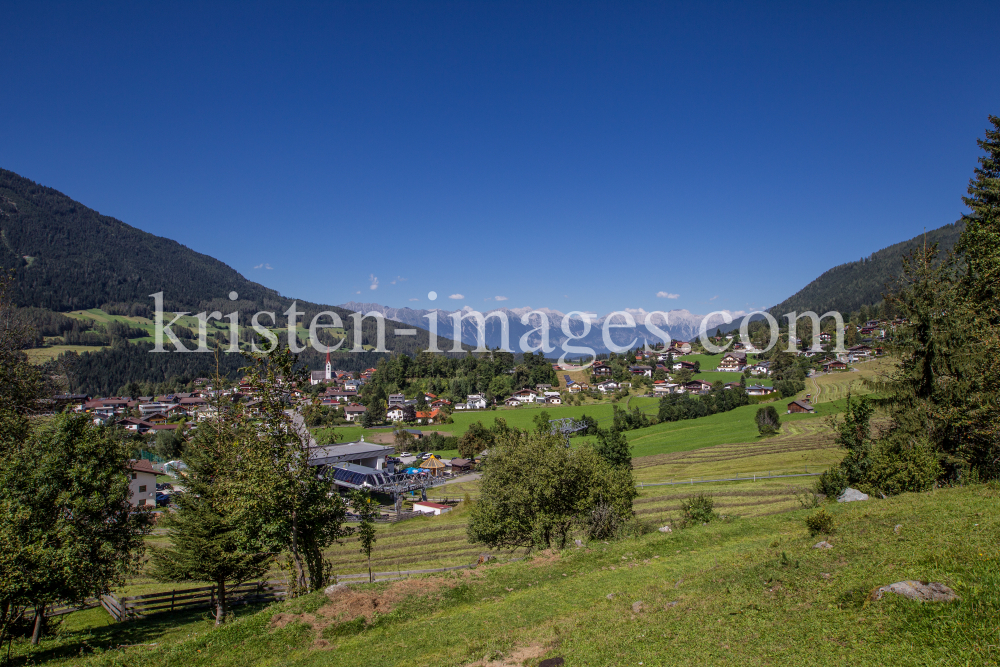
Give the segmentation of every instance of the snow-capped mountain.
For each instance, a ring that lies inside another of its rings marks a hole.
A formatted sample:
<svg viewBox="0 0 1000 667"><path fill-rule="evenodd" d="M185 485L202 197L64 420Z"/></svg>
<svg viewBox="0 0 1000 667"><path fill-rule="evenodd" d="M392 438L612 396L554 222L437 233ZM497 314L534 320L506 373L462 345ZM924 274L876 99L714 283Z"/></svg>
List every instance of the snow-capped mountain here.
<svg viewBox="0 0 1000 667"><path fill-rule="evenodd" d="M508 332L510 349L521 352L520 340L527 334L528 346L538 346L540 339L541 315L533 314L524 324L521 319L531 313L542 313L549 321L549 344L560 348L569 339L561 327L567 314L557 310L546 308L517 307L480 311L485 318L485 346L495 348L502 345L502 319L490 314L501 313L506 316L509 326ZM459 310L430 310L389 307L374 303L348 302L340 307L362 313L377 312L390 319L428 330L436 322L438 336L453 339L456 313L461 317L461 342L477 346L478 323L470 314L474 310L467 306ZM651 323L668 334L672 340L689 340L697 337L704 327L712 333L717 326L726 326L722 315L716 315L703 324L704 316L695 314L685 309L667 311L667 325L663 326L662 316L655 316ZM624 309L635 320L636 328L609 328L608 334L614 346L625 346L635 339L637 346L648 341L651 345L661 341L660 337L644 325L648 312L643 309ZM589 347L599 353L609 352L604 340L603 325L611 313L601 316L589 312L592 324L590 333L568 344L579 347ZM579 315L572 317L568 326L574 336L579 336L584 329ZM744 315L744 311L727 311L734 321ZM617 314L611 324L625 324L625 317Z"/></svg>

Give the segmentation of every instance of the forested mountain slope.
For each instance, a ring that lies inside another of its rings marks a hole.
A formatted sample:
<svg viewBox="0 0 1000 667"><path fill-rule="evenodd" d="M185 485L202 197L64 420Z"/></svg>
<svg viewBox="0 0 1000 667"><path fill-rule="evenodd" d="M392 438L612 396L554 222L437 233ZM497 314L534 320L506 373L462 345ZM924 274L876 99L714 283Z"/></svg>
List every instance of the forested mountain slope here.
<svg viewBox="0 0 1000 667"><path fill-rule="evenodd" d="M881 301L887 285L902 276L903 267L902 258L925 243L925 234L882 249L861 260L840 265L827 271L789 298L772 308L771 312L777 316L794 311L801 312L812 310L820 314L832 310L848 313L859 310L863 305L875 305ZM937 243L942 254L953 248L965 225L961 220L926 233L926 244L931 245Z"/></svg>
<svg viewBox="0 0 1000 667"><path fill-rule="evenodd" d="M285 326L282 314L293 300L246 278L226 264L169 239L150 234L111 217L104 216L52 188L43 186L8 170L0 169L0 270L15 269L14 298L18 305L64 312L98 307L112 314L152 317L153 301L149 295L163 291L166 311L240 313L241 326L248 327L254 312L271 310L279 316L278 326ZM395 322L386 322L386 348L394 352L414 352L428 347L428 332L418 328L416 336L394 336ZM348 340L345 349L353 345L353 327L348 310L334 306L297 301L305 326L317 312L330 311L337 313L344 322ZM362 344L375 344L376 324L371 318L363 323ZM228 296L234 290L240 298L231 302ZM446 349L447 341L439 339L439 349Z"/></svg>

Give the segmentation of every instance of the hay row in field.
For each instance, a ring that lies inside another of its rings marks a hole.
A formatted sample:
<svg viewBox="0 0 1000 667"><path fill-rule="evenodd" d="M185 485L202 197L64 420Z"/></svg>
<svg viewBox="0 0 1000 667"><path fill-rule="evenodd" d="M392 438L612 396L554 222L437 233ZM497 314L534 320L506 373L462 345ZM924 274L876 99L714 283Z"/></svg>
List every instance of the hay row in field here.
<svg viewBox="0 0 1000 667"><path fill-rule="evenodd" d="M713 507L717 510L721 508L747 508L781 504L783 503L794 502L795 498L780 498L782 499L764 500L753 503L741 502L715 502ZM670 511L679 511L679 507L676 503L672 503L669 507L665 506L640 509L635 511L635 514L639 516L655 514L659 514Z"/></svg>
<svg viewBox="0 0 1000 667"><path fill-rule="evenodd" d="M829 436L817 436L808 439L776 441L766 444L762 443L744 444L737 449L732 445L721 445L716 447L732 447L733 449L708 448L691 452L661 454L633 459L633 468L637 470L670 464L691 464L717 462L750 458L770 455L829 448L834 446L833 438Z"/></svg>
<svg viewBox="0 0 1000 667"><path fill-rule="evenodd" d="M715 498L761 498L785 496L794 496L799 490L790 488L788 489L778 490L764 489L756 491L744 491L732 492L712 491L707 493ZM635 505L652 503L667 500L680 500L686 498L701 492L693 489L685 493L677 493L636 498L633 503Z"/></svg>

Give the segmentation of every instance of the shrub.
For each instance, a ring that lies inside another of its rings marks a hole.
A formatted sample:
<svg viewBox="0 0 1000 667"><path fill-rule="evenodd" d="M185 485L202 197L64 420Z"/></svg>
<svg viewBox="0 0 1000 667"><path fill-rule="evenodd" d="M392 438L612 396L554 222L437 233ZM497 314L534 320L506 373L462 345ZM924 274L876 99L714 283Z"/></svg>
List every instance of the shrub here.
<svg viewBox="0 0 1000 667"><path fill-rule="evenodd" d="M870 467L862 491L893 495L901 493L926 491L933 487L941 469L931 444L925 437L913 437L901 432L890 434L877 442L872 448L870 454Z"/></svg>
<svg viewBox="0 0 1000 667"><path fill-rule="evenodd" d="M816 483L816 493L820 494L832 499L839 497L848 486L848 481L844 472L838 467L834 467L822 473Z"/></svg>
<svg viewBox="0 0 1000 667"><path fill-rule="evenodd" d="M712 496L705 494L700 494L684 499L681 504L682 518L679 525L683 528L706 523L708 523L719 516L714 512L714 500Z"/></svg>
<svg viewBox="0 0 1000 667"><path fill-rule="evenodd" d="M823 533L829 534L834 530L834 520L833 515L829 514L824 507L820 510L806 517L805 522L812 536Z"/></svg>
<svg viewBox="0 0 1000 667"><path fill-rule="evenodd" d="M770 436L776 434L780 426L780 420L776 410L773 406L769 405L758 409L755 417L760 436Z"/></svg>
<svg viewBox="0 0 1000 667"><path fill-rule="evenodd" d="M648 522L633 516L620 523L617 533L617 537L621 538L630 537L640 537L653 531L653 526Z"/></svg>

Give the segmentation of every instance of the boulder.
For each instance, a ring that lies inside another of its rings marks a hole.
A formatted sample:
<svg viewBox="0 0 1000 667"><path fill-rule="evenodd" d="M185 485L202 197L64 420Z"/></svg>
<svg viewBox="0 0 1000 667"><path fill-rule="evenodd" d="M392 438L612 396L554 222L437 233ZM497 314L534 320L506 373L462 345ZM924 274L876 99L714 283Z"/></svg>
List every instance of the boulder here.
<svg viewBox="0 0 1000 667"><path fill-rule="evenodd" d="M833 545L826 541L821 541L813 546L814 549L829 549L833 548Z"/></svg>
<svg viewBox="0 0 1000 667"><path fill-rule="evenodd" d="M583 543L582 540L579 539L575 539L574 541L577 548L583 547Z"/></svg>
<svg viewBox="0 0 1000 667"><path fill-rule="evenodd" d="M661 527L657 530L662 533L671 533L672 531L671 527L668 525Z"/></svg>
<svg viewBox="0 0 1000 667"><path fill-rule="evenodd" d="M837 498L837 502L843 503L845 502L864 501L869 499L869 496L853 488L848 488Z"/></svg>
<svg viewBox="0 0 1000 667"><path fill-rule="evenodd" d="M957 595L951 588L939 583L927 583L911 580L906 580L878 588L872 595L873 600L880 600L885 592L889 592L897 594L912 600L928 602L950 602L958 599Z"/></svg>

